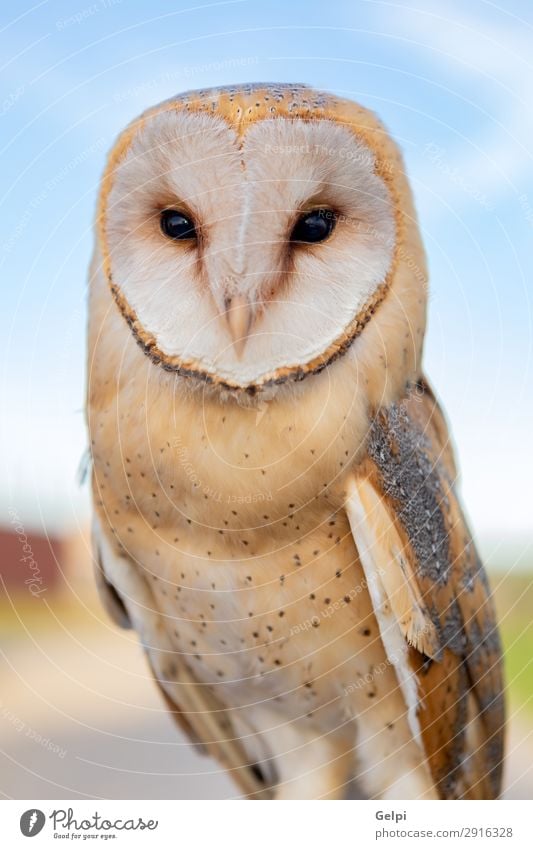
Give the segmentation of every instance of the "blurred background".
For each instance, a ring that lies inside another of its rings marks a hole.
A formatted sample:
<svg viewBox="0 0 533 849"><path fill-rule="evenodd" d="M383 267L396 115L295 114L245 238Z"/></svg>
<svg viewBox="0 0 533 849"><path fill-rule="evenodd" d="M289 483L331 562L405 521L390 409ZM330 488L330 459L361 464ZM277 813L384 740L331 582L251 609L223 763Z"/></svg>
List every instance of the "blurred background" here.
<svg viewBox="0 0 533 849"><path fill-rule="evenodd" d="M378 112L405 152L429 259L431 292L425 366L451 422L462 475L462 490L476 538L490 572L506 651L509 724L506 796L531 799L533 788L533 724L532 369L533 170L531 166L533 55L533 10L528 0L454 2L357 0L235 1L210 3L119 0L22 2L3 5L0 17L1 88L0 93L0 255L3 327L1 390L0 479L0 795L5 798L224 798L236 795L233 786L214 764L196 755L174 728L152 684L135 637L112 626L98 604L92 580L88 487L79 483L77 470L86 449L84 414L86 283L96 194L107 151L124 125L146 107L185 89L260 80L303 82L352 98Z"/></svg>

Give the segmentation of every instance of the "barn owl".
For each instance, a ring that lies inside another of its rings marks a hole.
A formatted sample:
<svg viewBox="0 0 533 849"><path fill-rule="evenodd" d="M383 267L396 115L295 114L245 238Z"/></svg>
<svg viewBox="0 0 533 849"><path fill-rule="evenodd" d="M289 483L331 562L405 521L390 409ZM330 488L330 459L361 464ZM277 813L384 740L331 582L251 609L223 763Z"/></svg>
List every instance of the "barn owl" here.
<svg viewBox="0 0 533 849"><path fill-rule="evenodd" d="M242 796L258 799L336 799L356 792L368 798L494 798L500 791L503 715L499 639L486 578L458 501L454 460L443 415L421 368L428 276L411 194L398 148L373 113L352 102L299 85L259 84L188 92L148 110L123 131L109 157L101 185L90 284L87 412L93 462L94 546L97 580L105 606L118 624L136 629L165 702L191 743L223 764Z"/></svg>

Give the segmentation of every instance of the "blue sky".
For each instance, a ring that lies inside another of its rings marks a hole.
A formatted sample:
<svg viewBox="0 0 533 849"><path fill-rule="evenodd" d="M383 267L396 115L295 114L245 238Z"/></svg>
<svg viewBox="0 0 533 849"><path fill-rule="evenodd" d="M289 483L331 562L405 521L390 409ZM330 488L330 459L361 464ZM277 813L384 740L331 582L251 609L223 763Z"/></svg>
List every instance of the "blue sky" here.
<svg viewBox="0 0 533 849"><path fill-rule="evenodd" d="M0 258L4 323L3 338L0 520L7 520L12 507L28 526L45 521L49 527L76 525L87 513L87 492L76 487L75 470L85 445L83 418L86 272L91 249L95 197L107 150L120 129L142 109L179 91L214 84L261 80L302 81L358 100L378 112L405 152L429 259L432 284L425 365L451 421L462 472L462 487L471 521L490 555L513 540L519 548L532 529L531 482L532 376L533 173L530 150L533 133L533 11L529 2L405 2L260 2L256 0L216 3L111 0L3 4L0 23L1 90L0 99Z"/></svg>

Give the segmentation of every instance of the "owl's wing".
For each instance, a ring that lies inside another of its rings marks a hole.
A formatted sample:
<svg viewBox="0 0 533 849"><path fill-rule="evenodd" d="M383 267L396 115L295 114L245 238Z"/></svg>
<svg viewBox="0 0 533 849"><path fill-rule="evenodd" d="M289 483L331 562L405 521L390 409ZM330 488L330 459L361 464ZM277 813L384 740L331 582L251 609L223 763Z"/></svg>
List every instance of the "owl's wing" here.
<svg viewBox="0 0 533 849"><path fill-rule="evenodd" d="M150 584L144 575L142 567L127 556L116 551L113 542L107 537L97 516L93 520L93 549L97 587L104 606L115 623L122 627L134 627L139 634L153 674L168 707L179 727L197 748L219 760L245 795L258 799L268 797L269 793L256 766L251 763L228 714L210 691L195 680L180 653L176 653L171 645L163 619L154 600Z"/></svg>
<svg viewBox="0 0 533 849"><path fill-rule="evenodd" d="M378 412L371 426L366 457L348 481L347 513L386 650L397 671L399 683L405 695L412 729L419 732L436 786L442 798L493 798L499 795L501 780L504 716L500 642L486 576L465 521L455 489L456 472L445 420L427 383L421 379L400 404ZM398 631L402 636L403 658L392 647L398 645Z"/></svg>

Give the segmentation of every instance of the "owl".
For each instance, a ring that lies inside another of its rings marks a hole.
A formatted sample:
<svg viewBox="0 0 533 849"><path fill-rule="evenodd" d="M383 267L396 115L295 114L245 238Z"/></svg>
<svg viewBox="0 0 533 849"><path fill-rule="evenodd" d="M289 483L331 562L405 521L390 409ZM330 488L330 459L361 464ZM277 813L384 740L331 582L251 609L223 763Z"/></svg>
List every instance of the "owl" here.
<svg viewBox="0 0 533 849"><path fill-rule="evenodd" d="M399 150L379 120L361 105L300 85L254 84L185 93L146 111L122 133L110 155L101 184L90 278L87 415L92 457L93 530L96 577L105 606L118 624L137 630L154 677L175 720L194 746L223 764L241 795L256 799L414 798L473 799L498 797L501 782L503 713L500 642L486 577L461 510L456 487L457 474L445 420L421 367L427 296L426 265L410 189Z"/></svg>

